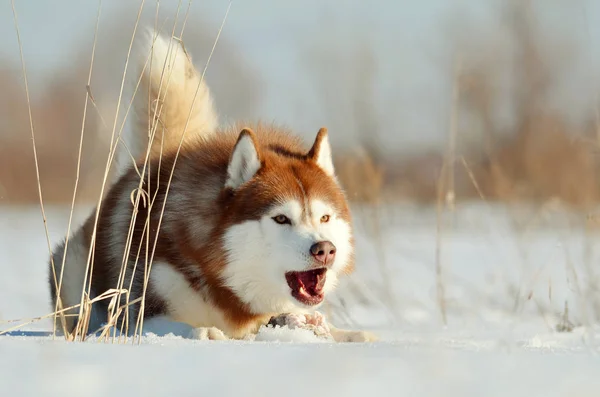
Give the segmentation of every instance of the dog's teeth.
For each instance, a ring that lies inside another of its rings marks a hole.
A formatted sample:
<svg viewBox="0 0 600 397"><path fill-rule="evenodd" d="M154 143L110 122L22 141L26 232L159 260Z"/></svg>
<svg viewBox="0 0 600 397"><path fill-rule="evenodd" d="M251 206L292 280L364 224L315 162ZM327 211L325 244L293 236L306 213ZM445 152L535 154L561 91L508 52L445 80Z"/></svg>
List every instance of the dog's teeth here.
<svg viewBox="0 0 600 397"><path fill-rule="evenodd" d="M306 289L305 291L304 287L300 287L299 292L302 294L306 294Z"/></svg>

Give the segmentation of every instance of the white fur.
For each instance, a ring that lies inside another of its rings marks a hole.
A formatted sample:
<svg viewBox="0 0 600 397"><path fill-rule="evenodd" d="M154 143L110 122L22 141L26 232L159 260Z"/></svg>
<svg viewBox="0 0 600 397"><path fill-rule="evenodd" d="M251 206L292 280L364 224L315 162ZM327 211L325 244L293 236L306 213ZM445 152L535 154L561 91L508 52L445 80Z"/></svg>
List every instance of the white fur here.
<svg viewBox="0 0 600 397"><path fill-rule="evenodd" d="M335 261L327 272L324 292L328 293L334 288L337 281L337 275L347 264L352 251L350 225L338 216L333 207L320 200L313 200L308 203L311 208L303 208L302 203L292 200L276 207L257 221L249 221L230 227L225 234L225 244L228 263L223 272L223 277L227 285L246 303L256 312L273 312L277 313L297 311L304 311L310 309L291 296L291 292L285 278L285 272L306 270L314 263L309 249L315 242L327 240L332 242L337 248ZM286 215L291 221L291 225L279 225L271 218L280 214ZM328 223L321 223L320 219L324 215L331 215ZM308 219L301 216L303 212L311 215Z"/></svg>
<svg viewBox="0 0 600 397"><path fill-rule="evenodd" d="M182 274L166 263L156 261L153 265L150 277L154 290L160 297L166 301L168 307L169 317L172 321L182 322L190 325L196 328L213 326L222 329L227 329L227 325L223 316L213 305L205 300L198 292L191 288L189 284Z"/></svg>
<svg viewBox="0 0 600 397"><path fill-rule="evenodd" d="M227 176L226 187L235 189L252 178L259 169L260 167L260 162L257 151L251 138L248 134L242 134L235 147L230 160L227 171Z"/></svg>
<svg viewBox="0 0 600 397"><path fill-rule="evenodd" d="M76 305L80 303L82 294L89 248L85 243L83 229L80 228L76 233L69 238L65 263L65 266L62 277L62 283L60 293L63 308L65 308ZM62 247L54 253L53 258L57 280L60 282L62 264L64 252L64 246L60 246ZM68 315L67 320L67 324L72 324L74 321L74 317ZM72 314L77 313L80 309L72 309L64 314ZM54 283L51 275L51 282Z"/></svg>
<svg viewBox="0 0 600 397"><path fill-rule="evenodd" d="M202 327L198 328L194 328L190 333L189 336L191 339L204 340L227 340L229 339L222 330L215 327Z"/></svg>
<svg viewBox="0 0 600 397"><path fill-rule="evenodd" d="M158 315L145 320L143 326L144 335L153 334L159 336L165 336L170 334L176 336L193 339L204 340L226 340L228 338L223 331L215 327L206 327L194 328L186 323L174 321L172 318L166 315ZM133 329L130 329L130 332L133 336Z"/></svg>
<svg viewBox="0 0 600 397"><path fill-rule="evenodd" d="M142 75L141 83L134 97L135 123L130 123L124 130L121 139L124 144L119 144L117 156L118 174L120 175L133 164L133 160L144 159L147 153L150 134L150 127L154 128L154 123L148 125L149 115L154 114L155 108L160 117L161 122L156 129L153 152L160 152L161 134L165 131L162 144L171 147L177 145L185 129L185 141L205 138L213 133L218 127L218 118L210 91L193 64L190 57L184 50L180 42L173 38L155 34L153 29L147 28L141 31L140 43L136 46L137 52L137 73L133 73L131 91L135 88L139 76Z"/></svg>
<svg viewBox="0 0 600 397"><path fill-rule="evenodd" d="M333 164L331 147L329 141L328 136L325 136L322 140L320 144L319 149L316 160L317 165L330 176L333 177L335 176L335 172Z"/></svg>

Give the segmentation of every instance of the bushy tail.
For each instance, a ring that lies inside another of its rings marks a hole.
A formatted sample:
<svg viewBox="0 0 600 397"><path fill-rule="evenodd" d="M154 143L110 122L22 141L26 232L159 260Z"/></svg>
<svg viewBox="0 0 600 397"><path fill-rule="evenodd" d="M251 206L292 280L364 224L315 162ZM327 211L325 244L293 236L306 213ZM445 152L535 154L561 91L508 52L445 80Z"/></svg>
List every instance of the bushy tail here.
<svg viewBox="0 0 600 397"><path fill-rule="evenodd" d="M142 78L134 100L135 120L125 132L124 141L130 153L126 156L138 160L145 158L149 143L151 143L150 157L157 157L167 151L177 150L185 129L185 141L202 139L216 130L218 123L218 119L209 88L201 79L201 75L192 63L191 59L178 39L155 35L152 29L145 32L138 58L139 71L136 75L136 84L141 72ZM150 141L154 132L154 140Z"/></svg>

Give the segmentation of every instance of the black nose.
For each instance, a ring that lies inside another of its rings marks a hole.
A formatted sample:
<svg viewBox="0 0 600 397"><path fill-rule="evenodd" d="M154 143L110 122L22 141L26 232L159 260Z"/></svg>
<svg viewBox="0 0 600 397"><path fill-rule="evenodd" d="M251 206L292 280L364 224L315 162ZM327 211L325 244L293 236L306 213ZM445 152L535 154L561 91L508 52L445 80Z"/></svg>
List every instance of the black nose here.
<svg viewBox="0 0 600 397"><path fill-rule="evenodd" d="M316 260L324 265L328 265L332 264L335 258L336 248L330 241L322 241L316 243L311 246L310 250L311 254Z"/></svg>

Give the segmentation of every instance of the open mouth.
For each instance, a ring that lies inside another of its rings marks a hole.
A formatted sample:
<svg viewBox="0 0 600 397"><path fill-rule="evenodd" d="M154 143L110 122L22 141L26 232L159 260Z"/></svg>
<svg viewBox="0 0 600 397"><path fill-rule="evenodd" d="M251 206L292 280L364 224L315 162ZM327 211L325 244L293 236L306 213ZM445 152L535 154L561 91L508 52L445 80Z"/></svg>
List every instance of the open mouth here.
<svg viewBox="0 0 600 397"><path fill-rule="evenodd" d="M310 306L318 304L322 302L324 298L323 288L325 284L327 268L322 267L320 268L303 271L295 271L287 272L285 275L288 285L291 289L291 294L295 299L304 304Z"/></svg>

